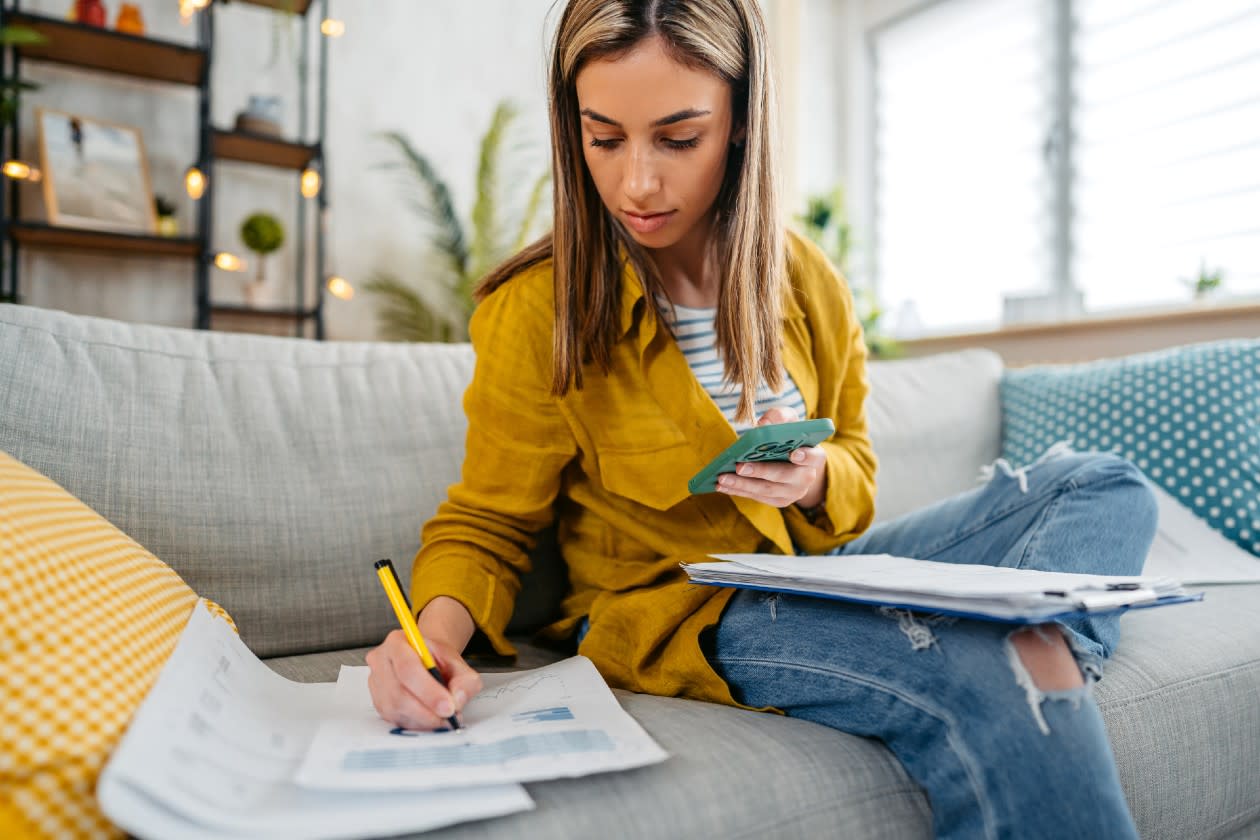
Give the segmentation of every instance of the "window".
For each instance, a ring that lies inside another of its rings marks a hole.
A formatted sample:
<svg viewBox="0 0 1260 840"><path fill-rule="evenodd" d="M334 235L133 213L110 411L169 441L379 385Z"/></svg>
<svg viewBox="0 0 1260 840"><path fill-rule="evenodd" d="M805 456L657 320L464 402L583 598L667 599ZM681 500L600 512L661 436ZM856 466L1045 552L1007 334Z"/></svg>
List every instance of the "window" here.
<svg viewBox="0 0 1260 840"><path fill-rule="evenodd" d="M1022 320L1044 320L1187 301L1200 271L1224 273L1224 292L1234 295L1260 294L1260 0L937 0L870 33L875 79L874 277L894 332L902 336L989 328Z"/></svg>

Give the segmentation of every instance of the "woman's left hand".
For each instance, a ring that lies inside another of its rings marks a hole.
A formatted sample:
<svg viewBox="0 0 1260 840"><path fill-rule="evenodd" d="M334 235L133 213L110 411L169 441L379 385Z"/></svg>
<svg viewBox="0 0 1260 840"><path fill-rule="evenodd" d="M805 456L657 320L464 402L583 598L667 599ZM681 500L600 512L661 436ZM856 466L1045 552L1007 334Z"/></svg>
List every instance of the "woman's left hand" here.
<svg viewBox="0 0 1260 840"><path fill-rule="evenodd" d="M815 507L825 499L826 487L826 454L820 446L794 449L788 462L741 462L737 468L737 474L723 474L716 483L718 491L732 495L741 496L781 508L795 503L804 508ZM782 408L772 408L759 419L757 425L790 422L798 419L795 412Z"/></svg>

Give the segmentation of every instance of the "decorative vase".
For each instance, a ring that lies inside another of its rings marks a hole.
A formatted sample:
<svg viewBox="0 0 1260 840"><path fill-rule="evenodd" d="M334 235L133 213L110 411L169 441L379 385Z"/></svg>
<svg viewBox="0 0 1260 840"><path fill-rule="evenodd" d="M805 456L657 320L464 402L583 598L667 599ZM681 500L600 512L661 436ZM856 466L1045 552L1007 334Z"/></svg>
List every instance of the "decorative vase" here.
<svg viewBox="0 0 1260 840"><path fill-rule="evenodd" d="M106 12L101 0L76 0L74 11L75 20L79 23L100 28L104 28L106 24Z"/></svg>
<svg viewBox="0 0 1260 840"><path fill-rule="evenodd" d="M140 8L134 3L122 3L119 8L118 14L114 28L119 32L140 36L145 35L145 26Z"/></svg>
<svg viewBox="0 0 1260 840"><path fill-rule="evenodd" d="M278 95L250 95L247 107L236 116L236 130L278 137L282 135L283 101Z"/></svg>
<svg viewBox="0 0 1260 840"><path fill-rule="evenodd" d="M252 307L258 304L259 293L265 283L264 259L261 255L257 255L257 269L254 276L245 278L242 285L242 290L245 304Z"/></svg>

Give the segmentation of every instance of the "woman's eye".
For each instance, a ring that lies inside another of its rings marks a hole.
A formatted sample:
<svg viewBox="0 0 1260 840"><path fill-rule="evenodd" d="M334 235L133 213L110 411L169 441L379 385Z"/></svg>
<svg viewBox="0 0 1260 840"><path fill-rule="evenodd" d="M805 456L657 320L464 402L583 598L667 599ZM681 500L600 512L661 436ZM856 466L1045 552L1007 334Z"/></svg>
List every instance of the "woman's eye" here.
<svg viewBox="0 0 1260 840"><path fill-rule="evenodd" d="M669 148L679 150L695 148L698 144L699 137L695 137L683 140L677 140L668 138L664 138L664 142Z"/></svg>
<svg viewBox="0 0 1260 840"><path fill-rule="evenodd" d="M619 139L603 139L595 137L591 139L590 144L592 147L599 148L612 148L622 141Z"/></svg>

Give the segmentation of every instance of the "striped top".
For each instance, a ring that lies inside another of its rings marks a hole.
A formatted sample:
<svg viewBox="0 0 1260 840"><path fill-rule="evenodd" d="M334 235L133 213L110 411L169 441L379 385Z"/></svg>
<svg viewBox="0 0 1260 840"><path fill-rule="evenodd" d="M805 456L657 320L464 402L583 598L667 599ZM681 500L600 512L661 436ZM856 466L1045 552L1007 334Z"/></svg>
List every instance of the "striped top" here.
<svg viewBox="0 0 1260 840"><path fill-rule="evenodd" d="M740 384L724 381L724 368L715 346L716 340L715 321L717 308L694 308L674 305L671 310L667 301L660 303L664 317L696 378L738 433L753 427L754 423L736 423L734 419L742 390ZM806 419L805 403L797 386L785 370L783 390L776 394L763 382L758 392L754 410L754 418L759 417L772 407L784 407L795 411L799 419Z"/></svg>

